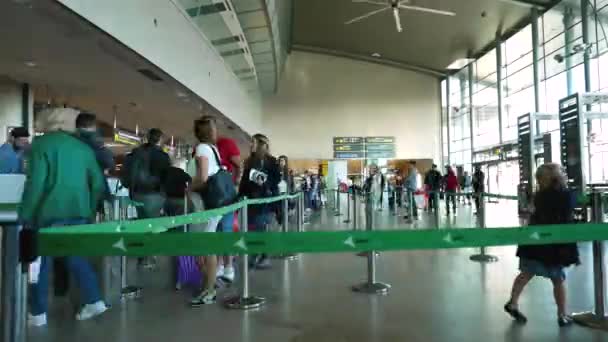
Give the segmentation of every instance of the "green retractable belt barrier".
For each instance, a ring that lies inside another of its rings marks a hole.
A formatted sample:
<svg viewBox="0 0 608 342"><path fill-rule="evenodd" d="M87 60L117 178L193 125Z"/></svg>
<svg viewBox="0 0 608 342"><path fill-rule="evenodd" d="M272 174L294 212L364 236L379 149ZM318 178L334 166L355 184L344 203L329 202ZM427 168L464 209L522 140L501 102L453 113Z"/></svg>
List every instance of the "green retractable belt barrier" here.
<svg viewBox="0 0 608 342"><path fill-rule="evenodd" d="M143 256L148 255L172 255L257 254L261 253L276 254L366 251L455 248L510 245L559 243L581 241L608 240L608 224L567 224L569 225L537 226L491 229L472 228L467 229L415 230L336 231L297 232L277 233L228 233L224 234L206 233L160 234L149 231L119 232L113 231L103 232L91 232L89 227L77 227L58 230L54 229L40 231L39 246L39 254L53 256L78 255L85 256L118 255Z"/></svg>

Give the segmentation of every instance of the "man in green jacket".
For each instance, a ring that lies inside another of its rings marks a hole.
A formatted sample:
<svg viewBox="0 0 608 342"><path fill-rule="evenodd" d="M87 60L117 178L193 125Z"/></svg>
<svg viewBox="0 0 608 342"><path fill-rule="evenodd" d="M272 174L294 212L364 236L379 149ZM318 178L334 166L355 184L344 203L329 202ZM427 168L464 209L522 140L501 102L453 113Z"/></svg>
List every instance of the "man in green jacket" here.
<svg viewBox="0 0 608 342"><path fill-rule="evenodd" d="M77 225L91 223L94 219L99 202L104 194L105 180L91 148L69 133L62 131L55 131L34 140L29 158L28 174L19 214L20 221L27 227L38 229L50 229L57 226ZM96 274L87 260L76 256L67 256L65 260L66 266L80 289L84 305L76 316L76 320L86 320L98 315L107 310L105 303L102 301ZM50 257L42 257L38 282L32 285L31 294L29 324L35 326L46 326L46 314L48 310L49 265L53 263Z"/></svg>

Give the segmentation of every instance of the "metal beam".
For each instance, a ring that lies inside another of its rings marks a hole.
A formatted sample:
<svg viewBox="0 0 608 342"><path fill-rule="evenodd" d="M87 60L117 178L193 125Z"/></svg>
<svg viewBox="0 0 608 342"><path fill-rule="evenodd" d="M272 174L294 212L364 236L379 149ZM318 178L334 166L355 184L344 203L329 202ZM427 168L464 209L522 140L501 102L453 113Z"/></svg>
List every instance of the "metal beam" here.
<svg viewBox="0 0 608 342"><path fill-rule="evenodd" d="M291 50L321 54L358 60L397 68L421 73L436 77L445 77L446 75L444 72L437 70L403 62L396 61L383 58L377 58L360 54L347 52L336 50L323 48L304 45L294 44Z"/></svg>
<svg viewBox="0 0 608 342"><path fill-rule="evenodd" d="M539 49L540 45L539 43L540 39L538 22L539 20L538 10L536 8L532 8L531 13L532 19L531 24L532 38L533 78L534 102L535 113L540 111L540 86L539 63ZM534 123L536 132L540 132L540 124L538 120L534 120Z"/></svg>
<svg viewBox="0 0 608 342"><path fill-rule="evenodd" d="M450 128L450 115L451 111L450 98L450 76L446 76L446 109L447 141L447 164L451 166L451 149Z"/></svg>
<svg viewBox="0 0 608 342"><path fill-rule="evenodd" d="M470 155L471 164L473 161L474 140L473 119L474 112L473 99L473 69L474 63L470 63L468 66L468 74L469 108L469 120L470 146L470 150L471 156Z"/></svg>
<svg viewBox="0 0 608 342"><path fill-rule="evenodd" d="M503 106L503 98L502 75L502 43L497 39L496 50L496 62L497 84L497 101L498 121L499 127L498 131L499 137L499 143L502 144L503 142L502 124Z"/></svg>

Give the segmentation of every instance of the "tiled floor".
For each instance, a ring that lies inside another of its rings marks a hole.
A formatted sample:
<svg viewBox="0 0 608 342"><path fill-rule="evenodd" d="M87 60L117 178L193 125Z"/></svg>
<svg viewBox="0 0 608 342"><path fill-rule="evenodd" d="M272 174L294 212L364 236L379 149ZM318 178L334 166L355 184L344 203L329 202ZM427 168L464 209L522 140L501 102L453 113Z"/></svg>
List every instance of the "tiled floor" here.
<svg viewBox="0 0 608 342"><path fill-rule="evenodd" d="M469 261L469 256L478 251L471 249L412 251L382 253L377 259L378 279L393 285L387 296L366 295L352 292L349 287L366 278L366 259L349 254L326 254L304 255L295 261L274 261L273 269L250 273L251 293L267 297L267 305L257 312L226 311L220 304L194 309L187 307L188 293L177 293L171 289L169 272L164 269L155 272L145 271L134 272L138 282L145 286L143 298L125 305L117 305L100 318L86 322L74 322L65 303L56 302L47 328L30 329L31 341L91 342L112 341L176 341L191 342L198 341L357 342L361 341L454 342L517 341L608 342L608 334L577 326L561 329L557 327L550 283L542 279L535 279L523 295L521 306L530 319L526 326L516 325L501 309L508 296L512 280L518 270L514 246L487 249L500 259L498 263L483 265ZM568 293L572 312L591 309L593 300L590 246L584 243L580 246L583 256L583 265L569 271ZM518 221L513 203L489 204L487 218L488 226L516 226ZM336 217L329 210L314 216L307 230L353 228L342 223L344 216ZM466 207L460 210L457 218L441 217L441 225L465 228L475 226L471 210ZM392 216L386 210L377 214L376 226L386 229L409 227L400 216ZM421 218L410 229L435 229L434 219L422 213ZM232 290L225 290L227 296Z"/></svg>

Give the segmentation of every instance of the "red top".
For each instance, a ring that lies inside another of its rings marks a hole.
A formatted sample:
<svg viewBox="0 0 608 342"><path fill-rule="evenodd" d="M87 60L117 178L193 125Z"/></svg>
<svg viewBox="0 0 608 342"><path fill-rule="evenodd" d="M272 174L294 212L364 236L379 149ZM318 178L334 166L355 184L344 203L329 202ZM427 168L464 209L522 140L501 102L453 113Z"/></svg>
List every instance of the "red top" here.
<svg viewBox="0 0 608 342"><path fill-rule="evenodd" d="M458 189L459 185L458 180L456 176L453 172L449 172L447 176L446 183L446 190L450 191L454 191Z"/></svg>
<svg viewBox="0 0 608 342"><path fill-rule="evenodd" d="M222 166L226 167L227 170L232 173L234 168L234 166L231 161L231 157L240 156L240 151L236 143L233 139L221 137L217 139L216 145L218 149L220 156ZM237 177L237 175L233 175L233 177Z"/></svg>

